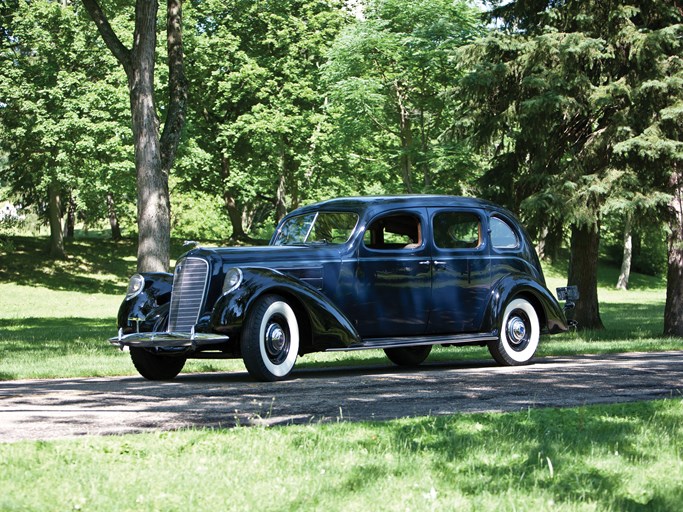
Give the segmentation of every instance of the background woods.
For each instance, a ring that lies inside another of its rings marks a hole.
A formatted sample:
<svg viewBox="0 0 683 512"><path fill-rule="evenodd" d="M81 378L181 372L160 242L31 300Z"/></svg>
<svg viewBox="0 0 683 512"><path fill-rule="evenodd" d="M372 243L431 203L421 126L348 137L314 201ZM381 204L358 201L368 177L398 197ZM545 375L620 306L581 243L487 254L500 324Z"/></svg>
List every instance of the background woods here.
<svg viewBox="0 0 683 512"><path fill-rule="evenodd" d="M667 274L666 333L683 336L683 215L680 201L683 160L683 10L679 1L626 0L609 2L524 1L471 3L440 0L294 1L170 0L163 5L133 0L0 1L0 201L22 206L16 218L43 219L50 227L50 256L66 258L64 237L73 236L75 226L107 230L114 238L138 236L138 269L167 270L172 236L253 242L267 238L278 218L301 204L338 195L394 193L443 193L481 196L505 205L522 218L545 259L568 262L568 280L582 291L576 317L583 327L602 328L597 290L598 266L607 261L622 268L617 285L628 287L630 270ZM17 219L0 217L0 239L15 231Z"/></svg>

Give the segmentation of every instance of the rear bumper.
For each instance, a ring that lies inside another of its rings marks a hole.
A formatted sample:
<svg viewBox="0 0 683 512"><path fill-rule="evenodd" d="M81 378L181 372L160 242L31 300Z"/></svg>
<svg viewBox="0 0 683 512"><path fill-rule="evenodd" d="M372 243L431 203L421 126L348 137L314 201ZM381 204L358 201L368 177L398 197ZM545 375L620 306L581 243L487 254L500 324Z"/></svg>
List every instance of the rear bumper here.
<svg viewBox="0 0 683 512"><path fill-rule="evenodd" d="M191 333L179 332L161 332L122 334L122 330L119 330L118 336L109 339L110 343L122 349L126 347L149 348L195 348L226 343L230 338L225 335L189 332Z"/></svg>

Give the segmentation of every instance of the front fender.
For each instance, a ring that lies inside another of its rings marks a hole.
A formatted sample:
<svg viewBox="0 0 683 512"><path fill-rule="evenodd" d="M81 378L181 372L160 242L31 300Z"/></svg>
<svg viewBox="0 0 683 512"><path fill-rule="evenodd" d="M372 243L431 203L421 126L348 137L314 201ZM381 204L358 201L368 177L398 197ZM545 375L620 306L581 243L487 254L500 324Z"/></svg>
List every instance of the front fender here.
<svg viewBox="0 0 683 512"><path fill-rule="evenodd" d="M232 336L238 336L243 324L256 300L266 294L278 294L289 300L302 322L302 333L306 334L309 342L306 346L301 346L304 352L310 349L323 350L330 348L342 348L360 342L360 337L352 324L342 311L322 293L304 282L275 270L266 268L249 268L241 267L243 274L243 281L238 289L219 298L214 305L210 322L214 331Z"/></svg>
<svg viewBox="0 0 683 512"><path fill-rule="evenodd" d="M123 329L124 334L135 332L150 332L165 327L164 321L167 320L173 282L173 274L167 273L141 273L145 281L144 287L141 293L131 299L124 299L119 309L117 319L118 327Z"/></svg>
<svg viewBox="0 0 683 512"><path fill-rule="evenodd" d="M487 331L498 335L505 306L514 298L519 297L526 298L535 308L539 314L539 320L543 331L552 334L568 331L568 324L564 313L557 300L543 284L525 275L516 275L512 274L505 277L498 281L492 288L489 304L484 319L483 331Z"/></svg>

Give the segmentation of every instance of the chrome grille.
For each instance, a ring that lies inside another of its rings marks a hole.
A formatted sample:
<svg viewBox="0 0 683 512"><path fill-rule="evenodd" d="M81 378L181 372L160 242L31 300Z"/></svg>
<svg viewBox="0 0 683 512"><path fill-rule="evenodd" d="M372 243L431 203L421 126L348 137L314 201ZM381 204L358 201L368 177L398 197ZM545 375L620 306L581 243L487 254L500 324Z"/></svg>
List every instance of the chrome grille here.
<svg viewBox="0 0 683 512"><path fill-rule="evenodd" d="M195 325L199 317L203 303L209 269L208 262L204 259L189 257L178 262L175 270L169 317L169 332L190 332Z"/></svg>

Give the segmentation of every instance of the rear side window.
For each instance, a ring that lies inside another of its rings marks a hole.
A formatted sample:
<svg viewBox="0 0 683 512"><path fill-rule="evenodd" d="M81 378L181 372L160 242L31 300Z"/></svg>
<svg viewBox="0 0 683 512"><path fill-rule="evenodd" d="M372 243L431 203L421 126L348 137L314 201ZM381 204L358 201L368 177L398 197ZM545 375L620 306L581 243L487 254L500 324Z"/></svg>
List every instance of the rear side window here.
<svg viewBox="0 0 683 512"><path fill-rule="evenodd" d="M433 221L434 235L434 242L437 247L447 249L473 249L481 246L481 224L480 219L477 215L467 212L442 212L436 214Z"/></svg>
<svg viewBox="0 0 683 512"><path fill-rule="evenodd" d="M491 228L491 240L493 248L502 249L513 249L519 247L519 240L514 231L507 222L497 217L492 217L490 226Z"/></svg>

